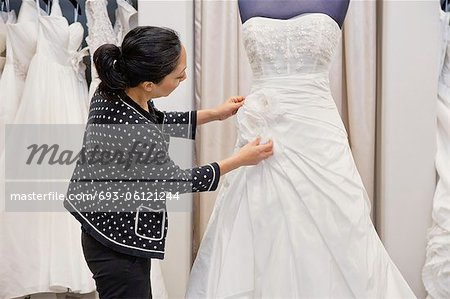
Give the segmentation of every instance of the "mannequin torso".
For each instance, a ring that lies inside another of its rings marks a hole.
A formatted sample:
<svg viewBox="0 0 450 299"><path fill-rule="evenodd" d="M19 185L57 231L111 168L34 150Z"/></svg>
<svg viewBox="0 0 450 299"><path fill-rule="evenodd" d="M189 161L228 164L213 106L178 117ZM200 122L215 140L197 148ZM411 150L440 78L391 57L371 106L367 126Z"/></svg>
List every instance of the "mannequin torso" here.
<svg viewBox="0 0 450 299"><path fill-rule="evenodd" d="M348 9L350 0L283 0L279 1L273 0L238 0L238 2L242 23L255 16L279 19L288 19L307 13L324 13L334 19L341 29Z"/></svg>

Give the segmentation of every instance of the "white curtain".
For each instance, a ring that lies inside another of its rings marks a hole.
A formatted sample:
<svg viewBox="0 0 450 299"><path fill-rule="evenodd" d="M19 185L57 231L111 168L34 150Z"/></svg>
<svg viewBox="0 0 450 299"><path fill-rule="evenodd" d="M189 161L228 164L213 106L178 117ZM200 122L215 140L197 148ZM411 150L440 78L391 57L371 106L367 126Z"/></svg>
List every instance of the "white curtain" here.
<svg viewBox="0 0 450 299"><path fill-rule="evenodd" d="M374 202L376 130L377 68L377 1L351 1L344 25L341 44L337 51L330 73L330 80L334 98L349 135L349 139L354 159L370 199ZM372 209L372 216L373 218L374 209Z"/></svg>
<svg viewBox="0 0 450 299"><path fill-rule="evenodd" d="M251 76L250 66L245 52L241 42L240 20L236 1L207 1L195 0L195 97L197 109L210 108L221 103L230 96L247 94L250 90ZM233 117L225 121L210 123L199 128L197 138L197 155L199 165L214 161L218 161L231 155L236 139L236 132ZM195 255L213 208L217 191L213 192L200 194L196 200L194 218L194 255Z"/></svg>
<svg viewBox="0 0 450 299"><path fill-rule="evenodd" d="M376 79L376 58L377 54L376 39L376 1L352 1L345 22L341 44L338 49L330 73L333 94L337 105L348 131L354 158L370 198L373 200L375 169ZM236 94L247 95L251 82L251 72L241 38L241 24L237 1L207 1L195 0L195 34L196 45L195 66L196 84L195 95L198 109L212 107L220 103L228 96ZM197 156L200 164L222 159L230 155L235 142L236 133L233 120L209 124L200 128L197 148ZM195 255L214 205L214 200L217 193L200 194L195 206L194 251Z"/></svg>

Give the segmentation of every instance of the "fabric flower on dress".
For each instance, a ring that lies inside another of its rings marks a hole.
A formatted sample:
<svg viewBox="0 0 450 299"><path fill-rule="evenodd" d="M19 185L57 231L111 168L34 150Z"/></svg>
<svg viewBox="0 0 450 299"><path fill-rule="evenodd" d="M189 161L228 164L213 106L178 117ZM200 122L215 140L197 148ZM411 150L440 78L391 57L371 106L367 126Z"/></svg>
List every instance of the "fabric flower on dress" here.
<svg viewBox="0 0 450 299"><path fill-rule="evenodd" d="M272 137L271 128L276 121L283 113L282 109L280 109L280 105L278 95L275 90L267 88L262 88L247 96L245 100L245 104L237 111L237 124L239 136L238 137L238 144L242 146L243 145L259 136L261 137L261 143L265 143Z"/></svg>
<svg viewBox="0 0 450 299"><path fill-rule="evenodd" d="M73 69L77 75L77 78L81 81L79 82L83 82L86 80L85 77L85 73L86 67L83 61L84 57L89 55L89 52L87 47L86 47L79 51L75 51L71 52L72 56L71 58L71 62Z"/></svg>
<svg viewBox="0 0 450 299"><path fill-rule="evenodd" d="M80 44L81 46L84 36L84 30L81 23L75 22L68 27L69 31L69 42L67 46L67 50L71 59L71 63L74 70L80 82L85 82L85 73L86 67L83 61L84 57L89 55L89 51L88 47L80 49Z"/></svg>

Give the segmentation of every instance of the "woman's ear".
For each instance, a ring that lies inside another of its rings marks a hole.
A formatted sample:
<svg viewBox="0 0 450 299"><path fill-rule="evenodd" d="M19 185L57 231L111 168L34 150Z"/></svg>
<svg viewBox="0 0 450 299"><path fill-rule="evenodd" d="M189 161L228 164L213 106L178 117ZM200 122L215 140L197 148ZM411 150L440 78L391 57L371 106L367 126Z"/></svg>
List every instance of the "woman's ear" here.
<svg viewBox="0 0 450 299"><path fill-rule="evenodd" d="M155 84L154 83L149 81L146 81L141 83L141 87L147 92L152 92L154 88Z"/></svg>

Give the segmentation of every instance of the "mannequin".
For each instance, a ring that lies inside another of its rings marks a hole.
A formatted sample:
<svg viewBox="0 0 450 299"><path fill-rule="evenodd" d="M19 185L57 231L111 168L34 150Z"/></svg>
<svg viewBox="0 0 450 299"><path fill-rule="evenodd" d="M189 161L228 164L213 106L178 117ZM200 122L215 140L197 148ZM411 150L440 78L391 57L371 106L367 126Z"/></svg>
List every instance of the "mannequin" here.
<svg viewBox="0 0 450 299"><path fill-rule="evenodd" d="M288 19L307 13L323 13L328 15L336 21L341 29L349 6L350 0L284 0L280 1L268 0L238 0L238 2L242 23L255 16L279 19Z"/></svg>

